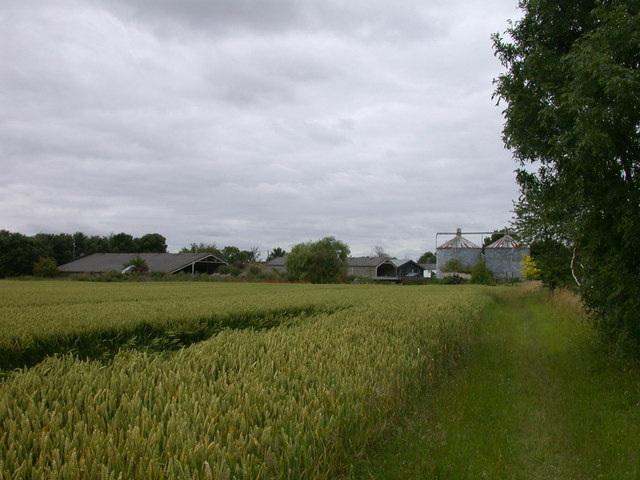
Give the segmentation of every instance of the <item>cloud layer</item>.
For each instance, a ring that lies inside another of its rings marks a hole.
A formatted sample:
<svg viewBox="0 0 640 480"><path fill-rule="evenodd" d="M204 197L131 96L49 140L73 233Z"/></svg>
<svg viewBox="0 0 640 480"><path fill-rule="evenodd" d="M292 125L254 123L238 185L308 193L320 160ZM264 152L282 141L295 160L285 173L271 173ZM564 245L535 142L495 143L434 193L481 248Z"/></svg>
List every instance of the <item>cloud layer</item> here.
<svg viewBox="0 0 640 480"><path fill-rule="evenodd" d="M89 234L158 232L166 236L172 252L194 241L268 249L331 235L347 242L354 254L367 254L378 244L397 256L414 256L435 248L436 231L494 229L507 224L516 190L511 155L502 147L500 110L492 99L492 79L500 73L500 64L493 56L489 34L506 29L506 19L517 17L514 0L495 0L476 5L470 2L312 1L274 0L266 2L232 1L107 0L46 2L26 0L4 4L0 18L4 41L0 43L0 160L3 172L0 178L1 227L22 233L82 231Z"/></svg>

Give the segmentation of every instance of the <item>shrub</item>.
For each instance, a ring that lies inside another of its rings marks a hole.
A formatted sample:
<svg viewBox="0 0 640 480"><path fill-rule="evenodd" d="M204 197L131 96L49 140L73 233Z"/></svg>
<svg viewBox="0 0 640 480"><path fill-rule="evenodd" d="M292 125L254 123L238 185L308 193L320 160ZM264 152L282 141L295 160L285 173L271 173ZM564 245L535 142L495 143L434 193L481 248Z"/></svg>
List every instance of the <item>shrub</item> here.
<svg viewBox="0 0 640 480"><path fill-rule="evenodd" d="M149 268L146 261L138 256L127 263L123 265L123 268L128 268L126 267L133 266L132 272L141 273L149 273Z"/></svg>
<svg viewBox="0 0 640 480"><path fill-rule="evenodd" d="M34 264L33 269L33 275L37 277L53 277L59 274L56 263L54 259L49 257L40 257L38 261Z"/></svg>
<svg viewBox="0 0 640 480"><path fill-rule="evenodd" d="M475 265L471 270L471 283L477 284L490 285L495 285L495 279L493 274L489 268L487 267L486 263L483 259Z"/></svg>

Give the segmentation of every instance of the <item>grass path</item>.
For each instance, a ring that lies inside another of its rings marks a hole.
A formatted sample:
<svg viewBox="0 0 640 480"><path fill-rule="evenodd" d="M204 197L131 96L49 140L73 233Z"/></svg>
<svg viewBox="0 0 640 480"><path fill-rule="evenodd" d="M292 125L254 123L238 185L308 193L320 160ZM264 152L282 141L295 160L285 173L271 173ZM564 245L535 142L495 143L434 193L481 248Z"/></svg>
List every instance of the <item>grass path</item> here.
<svg viewBox="0 0 640 480"><path fill-rule="evenodd" d="M586 323L578 317L555 309L539 293L509 297L486 315L480 329L478 343L468 358L466 366L442 382L431 396L423 401L410 416L405 427L384 445L359 478L390 479L474 479L612 479L640 479L640 376L637 371L627 371L608 357Z"/></svg>

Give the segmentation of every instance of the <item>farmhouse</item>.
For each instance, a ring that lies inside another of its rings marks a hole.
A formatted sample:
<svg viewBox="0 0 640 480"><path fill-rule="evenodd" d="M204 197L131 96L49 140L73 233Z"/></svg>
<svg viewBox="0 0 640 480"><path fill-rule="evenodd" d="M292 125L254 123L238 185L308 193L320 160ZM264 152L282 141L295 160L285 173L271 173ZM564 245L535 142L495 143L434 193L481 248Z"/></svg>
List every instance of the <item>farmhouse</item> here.
<svg viewBox="0 0 640 480"><path fill-rule="evenodd" d="M151 272L162 272L172 274L182 272L193 274L197 273L214 274L221 265L227 265L225 261L209 253L96 253L57 267L59 271L71 274L100 274L112 271L121 272L126 264L138 256L145 261Z"/></svg>

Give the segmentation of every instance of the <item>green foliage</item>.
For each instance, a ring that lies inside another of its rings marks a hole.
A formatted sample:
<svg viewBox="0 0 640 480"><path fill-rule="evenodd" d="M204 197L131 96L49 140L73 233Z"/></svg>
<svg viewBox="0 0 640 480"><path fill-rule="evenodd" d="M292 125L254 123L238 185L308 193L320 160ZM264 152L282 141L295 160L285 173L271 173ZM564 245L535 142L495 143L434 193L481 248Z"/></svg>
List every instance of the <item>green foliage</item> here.
<svg viewBox="0 0 640 480"><path fill-rule="evenodd" d="M521 196L516 206L516 225L521 233L532 240L551 240L562 243L570 252L575 275L581 285L581 295L603 331L622 348L640 352L640 323L636 320L640 305L640 255L640 128L640 3L630 0L603 2L592 0L552 1L524 0L519 3L525 15L508 30L509 40L494 36L495 49L507 71L497 81L496 96L506 103L505 114L504 140L521 165L517 178L521 188ZM539 262L543 279L547 268Z"/></svg>
<svg viewBox="0 0 640 480"><path fill-rule="evenodd" d="M417 263L422 264L431 264L436 263L436 258L435 254L429 251L424 253L419 257Z"/></svg>
<svg viewBox="0 0 640 480"><path fill-rule="evenodd" d="M295 245L286 258L286 269L289 279L293 281L301 281L315 283L336 283L345 281L348 267L347 260L350 250L346 244L332 237L326 237L315 242L312 241Z"/></svg>
<svg viewBox="0 0 640 480"><path fill-rule="evenodd" d="M560 242L554 240L549 239L542 241L535 241L531 246L531 256L539 269L539 277L542 281L544 285L552 289L559 288L571 288L575 287L575 282L572 277L571 272L571 260L572 254L570 249Z"/></svg>
<svg viewBox="0 0 640 480"><path fill-rule="evenodd" d="M37 277L53 277L58 276L59 272L57 268L56 262L53 258L47 257L40 257L40 259L34 264L33 269L33 275Z"/></svg>
<svg viewBox="0 0 640 480"><path fill-rule="evenodd" d="M180 250L180 253L210 253L236 267L241 270L247 263L254 263L260 261L260 253L258 248L254 247L250 250L242 250L235 246L226 246L221 249L217 248L215 244L196 243L192 243L189 247L185 247Z"/></svg>
<svg viewBox="0 0 640 480"><path fill-rule="evenodd" d="M134 238L134 252L141 253L166 253L167 250L166 239L165 237L157 233L149 233L151 234L146 234L139 238Z"/></svg>
<svg viewBox="0 0 640 480"><path fill-rule="evenodd" d="M138 256L123 265L125 269L130 266L134 267L130 272L141 273L149 273L149 268L147 262L143 259Z"/></svg>
<svg viewBox="0 0 640 480"><path fill-rule="evenodd" d="M193 243L188 247L183 247L179 253L209 253L217 257L222 258L223 256L221 250L217 248L215 244L208 244L201 242L199 243Z"/></svg>
<svg viewBox="0 0 640 480"><path fill-rule="evenodd" d="M457 259L452 259L446 262L442 268L443 273L444 272L466 273L470 273L470 268Z"/></svg>
<svg viewBox="0 0 640 480"><path fill-rule="evenodd" d="M494 276L492 271L487 267L486 263L483 259L471 268L471 283L477 284L488 285L494 285L496 284Z"/></svg>
<svg viewBox="0 0 640 480"><path fill-rule="evenodd" d="M24 275L31 275L35 263L42 257L50 256L48 250L39 242L35 238L26 236L19 233L13 233L6 230L0 230L0 277L10 277Z"/></svg>
<svg viewBox="0 0 640 480"><path fill-rule="evenodd" d="M466 279L456 274L454 274L450 276L446 276L442 279L442 283L446 285L458 285L466 283Z"/></svg>

